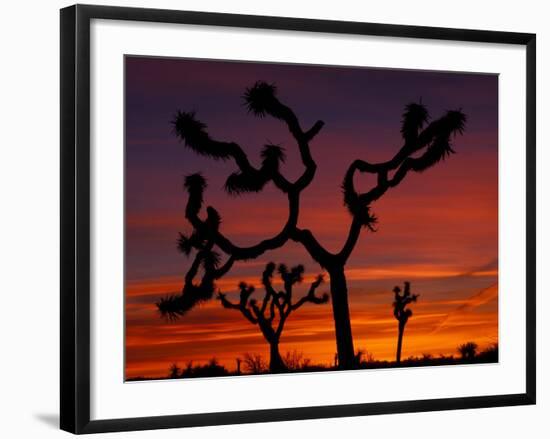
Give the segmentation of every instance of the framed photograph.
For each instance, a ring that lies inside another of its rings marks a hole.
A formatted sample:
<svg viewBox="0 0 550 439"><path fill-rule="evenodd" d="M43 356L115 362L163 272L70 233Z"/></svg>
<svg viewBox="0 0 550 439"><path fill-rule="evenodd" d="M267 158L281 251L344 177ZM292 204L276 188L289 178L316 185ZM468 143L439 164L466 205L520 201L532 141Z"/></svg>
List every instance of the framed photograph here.
<svg viewBox="0 0 550 439"><path fill-rule="evenodd" d="M73 434L535 404L535 38L533 34L195 12L76 5L61 10L61 428Z"/></svg>

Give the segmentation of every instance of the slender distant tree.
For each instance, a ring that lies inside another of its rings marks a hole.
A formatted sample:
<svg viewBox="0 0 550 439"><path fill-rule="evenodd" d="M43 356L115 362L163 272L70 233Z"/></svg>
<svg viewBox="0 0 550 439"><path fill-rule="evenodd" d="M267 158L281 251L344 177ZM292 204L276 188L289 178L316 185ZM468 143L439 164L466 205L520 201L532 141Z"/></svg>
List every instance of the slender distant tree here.
<svg viewBox="0 0 550 439"><path fill-rule="evenodd" d="M284 264L280 264L277 269L283 282L283 290L277 291L274 287L272 281L276 265L272 262L267 264L262 276L262 284L264 288L263 298L259 302L253 297L254 287L243 282L239 283L239 303L233 303L227 298L226 294L218 293L218 297L225 308L239 310L246 319L253 324L258 326L270 347L270 355L269 370L273 373L287 372L287 366L280 355L279 344L285 323L290 315L306 303L321 304L328 302L329 298L327 293L317 297L316 290L324 280L320 274L311 285L307 293L298 300L293 300L293 290L295 285L301 283L303 279L304 268L301 264L289 269Z"/></svg>
<svg viewBox="0 0 550 439"><path fill-rule="evenodd" d="M258 117L270 116L286 125L296 143L304 170L295 181L288 180L281 171L281 165L285 160L285 152L279 145L266 144L261 151L261 165L254 168L243 149L237 143L216 140L211 137L205 124L198 120L194 112L178 111L173 122L176 134L190 150L200 155L223 161L233 161L237 168L226 180L225 189L230 195L240 195L250 192L259 192L270 182L288 199L288 215L280 231L250 246L239 246L222 231L220 214L210 205L203 214L204 194L207 184L202 174L188 175L184 181L188 196L185 216L193 228L191 235L180 235L179 249L187 255L196 254L186 277L181 294L169 296L156 303L162 314L170 318L178 318L197 304L212 298L215 291L215 281L227 273L235 261L255 259L267 252L282 247L290 240L302 245L313 259L328 272L339 368L348 369L354 366L354 350L349 311L347 282L344 268L358 241L363 229L374 232L377 219L371 209L373 203L393 188L399 185L410 172L421 173L441 162L454 152L451 143L452 136L463 131L467 117L460 111L449 111L441 117L428 123L428 110L420 103L411 103L405 107L401 127L402 145L389 161L373 163L360 159L352 161L344 176L342 186L344 203L351 216L349 230L340 249L335 252L328 251L308 228L298 227L301 194L316 176L317 166L309 145L325 124L319 120L308 129L303 129L294 111L278 99L276 85L259 81L245 91L243 98L250 113ZM366 192L356 190L354 179L359 172L376 176L376 183ZM222 264L218 251L227 256ZM336 207L326 205L327 210Z"/></svg>
<svg viewBox="0 0 550 439"><path fill-rule="evenodd" d="M396 359L397 364L400 364L401 360L402 343L405 327L409 319L413 314L411 309L406 307L412 302L416 302L419 295L417 294L411 294L410 289L410 282L404 282L404 290L402 295L401 292L401 288L397 286L393 288L394 296L393 308L395 317L398 321L398 337Z"/></svg>

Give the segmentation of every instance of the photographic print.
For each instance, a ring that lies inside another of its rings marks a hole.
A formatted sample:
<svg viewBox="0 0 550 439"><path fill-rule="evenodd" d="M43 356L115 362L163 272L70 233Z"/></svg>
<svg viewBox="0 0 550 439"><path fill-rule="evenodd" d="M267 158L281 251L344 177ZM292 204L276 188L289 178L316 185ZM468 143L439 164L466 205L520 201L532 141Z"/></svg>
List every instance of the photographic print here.
<svg viewBox="0 0 550 439"><path fill-rule="evenodd" d="M498 75L344 66L312 65L131 56L125 56L125 378L129 381L196 378L429 366L447 366L498 362Z"/></svg>

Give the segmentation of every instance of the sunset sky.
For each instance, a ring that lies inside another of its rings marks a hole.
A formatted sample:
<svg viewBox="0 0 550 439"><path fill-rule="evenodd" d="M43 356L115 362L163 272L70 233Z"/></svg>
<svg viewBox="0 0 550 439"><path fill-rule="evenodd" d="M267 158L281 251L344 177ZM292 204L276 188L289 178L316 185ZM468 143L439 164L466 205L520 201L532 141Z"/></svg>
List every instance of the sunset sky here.
<svg viewBox="0 0 550 439"><path fill-rule="evenodd" d="M246 112L241 95L259 79L277 84L279 99L293 109L306 129L320 118L326 124L309 146L318 166L315 180L302 194L299 227L310 228L320 242L331 251L339 249L345 240L351 218L343 204L340 186L349 164L358 157L373 162L390 159L402 145L400 125L404 105L421 100L434 120L450 109L460 109L469 117L464 135L454 140L455 155L421 174L410 173L398 187L391 190L372 206L379 221L377 233L364 231L347 265L350 308L355 348L366 350L377 359L394 360L398 327L392 313L393 287L410 280L413 293L421 294L405 331L403 356L454 354L459 344L475 340L482 348L498 340L498 77L494 75L355 68L126 57L126 378L167 376L170 364L204 363L214 356L230 370L235 370L235 358L246 352L261 354L268 360L268 346L259 331L236 311L223 309L217 299L194 309L174 324L161 319L154 304L160 297L180 291L190 261L175 248L178 232L188 233L191 229L184 216L187 195L183 188L184 175L200 172L209 180L204 203L215 207L222 215L222 231L239 245L250 245L278 233L287 218L287 198L269 184L263 192L234 197L223 192L224 180L237 169L233 161L221 162L198 156L176 139L171 123L177 110L195 111L214 139L237 142L246 151L252 164L259 165L261 146L269 142L285 147L287 159L281 171L291 180L303 172L296 146L282 122L269 118L256 118ZM315 363L332 363L336 351L331 305L305 305L289 318L281 339L281 353L297 349ZM306 279L299 291L306 291L309 282L321 269L300 246L292 242L253 261L239 263L216 285L233 299L240 280L260 285L260 276L267 261L306 265ZM362 176L355 183L364 191L374 183L372 177Z"/></svg>

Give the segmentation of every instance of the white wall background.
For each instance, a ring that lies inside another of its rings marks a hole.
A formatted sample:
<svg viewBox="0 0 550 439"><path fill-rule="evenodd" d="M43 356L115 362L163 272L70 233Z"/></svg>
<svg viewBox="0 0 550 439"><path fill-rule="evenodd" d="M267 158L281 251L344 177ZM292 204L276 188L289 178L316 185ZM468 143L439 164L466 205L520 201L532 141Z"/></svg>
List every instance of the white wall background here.
<svg viewBox="0 0 550 439"><path fill-rule="evenodd" d="M59 94L59 28L58 9L71 3L56 0L46 1L27 1L3 3L0 21L0 268L0 358L0 434L9 438L29 437L52 438L67 435L58 430L58 364L59 208L59 120L58 116ZM550 89L546 78L550 77L550 17L544 1L526 0L519 2L463 0L454 4L439 0L391 0L371 2L344 0L333 2L282 0L261 3L250 0L221 0L92 1L88 3L318 18L528 32L537 32L538 56L538 235L538 351L538 406L292 422L103 435L110 437L176 438L226 438L259 436L267 438L313 436L320 438L333 438L348 434L358 437L395 438L407 435L408 439L482 437L547 437L548 428L544 414L550 413L550 382L543 372L549 361L548 333L550 328L542 313L548 300L544 295L545 288L549 283L550 235L543 225L550 223L550 172L545 175L543 166L550 162L550 153L541 146L549 141L544 122L549 119Z"/></svg>

